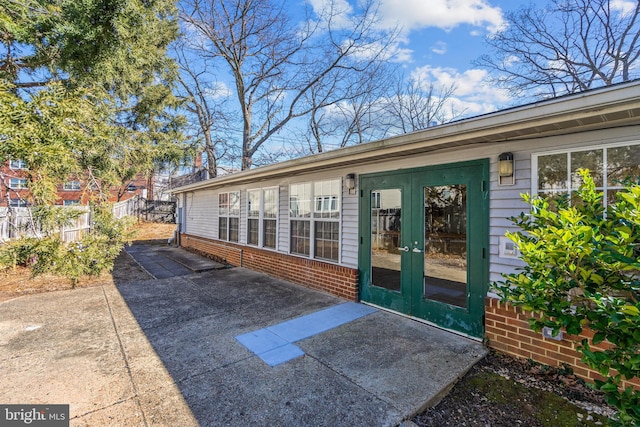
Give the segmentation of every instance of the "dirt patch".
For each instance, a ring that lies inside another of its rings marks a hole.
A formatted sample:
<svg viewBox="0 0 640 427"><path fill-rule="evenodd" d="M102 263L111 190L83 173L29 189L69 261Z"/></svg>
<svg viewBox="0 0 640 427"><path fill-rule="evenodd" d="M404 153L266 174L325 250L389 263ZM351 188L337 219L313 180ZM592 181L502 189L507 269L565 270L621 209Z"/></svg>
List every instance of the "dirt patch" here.
<svg viewBox="0 0 640 427"><path fill-rule="evenodd" d="M29 268L24 267L18 267L0 272L0 302L15 298L20 296L60 290L72 289L69 279L50 274L46 274L33 277ZM137 263L127 254L123 252L116 258L113 272L104 272L100 275L93 277L89 276L80 278L75 288L81 288L121 282L125 280L148 280L152 278L139 267ZM166 244L167 240L172 237L175 229L175 224L146 223L142 222L136 225L132 243L152 242Z"/></svg>
<svg viewBox="0 0 640 427"><path fill-rule="evenodd" d="M601 394L593 390L567 370L555 369L529 361L516 359L492 351L460 380L446 397L436 406L415 417L412 421L420 427L430 427L467 426L471 427L502 426L550 427L565 426L601 426L607 424L607 419L615 414L614 410L606 405Z"/></svg>

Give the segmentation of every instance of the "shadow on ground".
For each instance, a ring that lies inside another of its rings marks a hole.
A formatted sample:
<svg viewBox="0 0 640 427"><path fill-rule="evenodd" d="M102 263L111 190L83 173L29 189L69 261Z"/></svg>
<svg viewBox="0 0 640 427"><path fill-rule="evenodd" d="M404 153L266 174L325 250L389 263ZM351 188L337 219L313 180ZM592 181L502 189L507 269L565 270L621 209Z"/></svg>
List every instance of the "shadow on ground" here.
<svg viewBox="0 0 640 427"><path fill-rule="evenodd" d="M150 276L133 280L126 274L116 280L117 287L136 320L173 379L200 425L243 425L385 426L398 424L441 396L449 386L486 353L481 344L390 313L379 311L317 335L295 342L305 355L275 366L270 366L241 344L235 337L340 304L343 300L241 268L231 268L150 280ZM156 257L157 264L166 265L167 254L160 251L144 253L142 246L134 245L129 252L139 263L146 257ZM129 262L120 258L119 263Z"/></svg>

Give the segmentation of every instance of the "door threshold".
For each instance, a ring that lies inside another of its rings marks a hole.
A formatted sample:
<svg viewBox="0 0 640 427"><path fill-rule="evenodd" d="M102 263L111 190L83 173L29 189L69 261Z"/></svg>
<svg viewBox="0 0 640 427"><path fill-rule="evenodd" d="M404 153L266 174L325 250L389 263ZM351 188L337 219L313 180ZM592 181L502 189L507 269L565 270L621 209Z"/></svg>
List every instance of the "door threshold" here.
<svg viewBox="0 0 640 427"><path fill-rule="evenodd" d="M471 340L479 342L483 342L483 339L478 337L472 336L459 331L443 327L436 324L427 320L416 317L409 315L396 311L368 302L360 300L359 302L365 305L371 306L383 311L384 311L403 317L422 323L453 334L458 335Z"/></svg>

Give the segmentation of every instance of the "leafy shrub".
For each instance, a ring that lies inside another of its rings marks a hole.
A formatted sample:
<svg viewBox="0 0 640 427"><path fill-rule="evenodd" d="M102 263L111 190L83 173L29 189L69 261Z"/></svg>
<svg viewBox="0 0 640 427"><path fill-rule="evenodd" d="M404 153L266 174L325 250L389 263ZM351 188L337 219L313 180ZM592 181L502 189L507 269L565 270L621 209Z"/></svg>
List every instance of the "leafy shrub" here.
<svg viewBox="0 0 640 427"><path fill-rule="evenodd" d="M595 387L605 393L608 402L619 410L619 423L626 425L640 425L640 392L631 388L621 389L621 380L640 377L640 185L630 184L616 195L616 201L605 208L603 204L603 194L597 191L588 170L580 170L583 184L572 198L575 202L570 204L567 199L552 201L523 194L523 199L533 207L530 214L523 214L511 220L523 230L506 234L517 245L526 264L521 272L505 276L504 282L494 284L505 301L537 315L529 320L532 329L539 331L544 327L551 327L555 333L561 329L572 335L580 334L585 327L594 331L593 339L581 339L578 348L584 363L601 373L608 380L595 382ZM611 349L597 350L591 346L606 341L612 344Z"/></svg>
<svg viewBox="0 0 640 427"><path fill-rule="evenodd" d="M66 243L61 240L59 233L48 233L41 238L26 237L12 241L0 247L0 267L8 268L18 265L30 267L34 275L50 273L69 278L73 288L82 276L95 276L104 271L109 271L113 268L114 260L120 252L130 235L129 231L136 219L128 217L118 220L113 217L110 205L93 206L93 230L85 235L77 242ZM37 218L43 218L50 224L62 222L67 223L71 217L65 215L61 216L57 211L47 212L45 208L40 208L36 213ZM52 225L48 229L54 229Z"/></svg>

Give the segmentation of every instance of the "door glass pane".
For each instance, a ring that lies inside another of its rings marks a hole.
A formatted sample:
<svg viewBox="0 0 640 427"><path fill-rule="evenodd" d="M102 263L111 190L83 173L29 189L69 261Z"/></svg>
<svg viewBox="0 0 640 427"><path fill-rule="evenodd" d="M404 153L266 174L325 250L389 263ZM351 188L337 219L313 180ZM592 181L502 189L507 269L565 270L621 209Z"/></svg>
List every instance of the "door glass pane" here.
<svg viewBox="0 0 640 427"><path fill-rule="evenodd" d="M400 189L385 189L371 191L372 202L371 217L371 263L372 267L371 280L373 285L400 292L401 251L398 249L401 244L401 203L402 193Z"/></svg>
<svg viewBox="0 0 640 427"><path fill-rule="evenodd" d="M424 298L466 308L467 304L467 231L466 204L467 189L465 185L430 186L424 188L424 223L425 236L424 259Z"/></svg>

